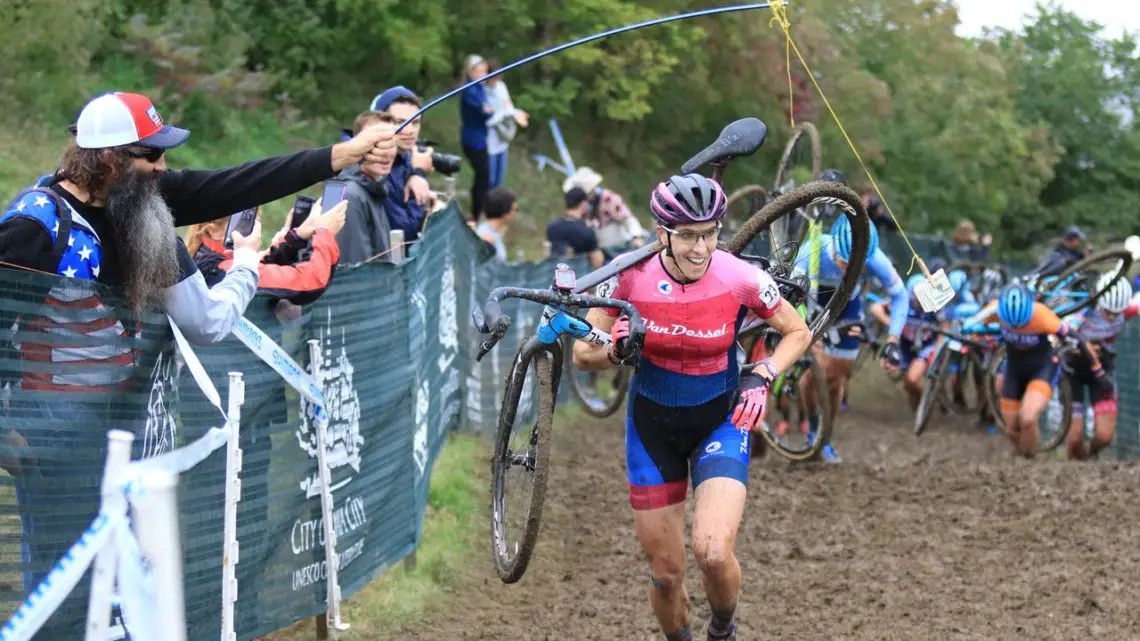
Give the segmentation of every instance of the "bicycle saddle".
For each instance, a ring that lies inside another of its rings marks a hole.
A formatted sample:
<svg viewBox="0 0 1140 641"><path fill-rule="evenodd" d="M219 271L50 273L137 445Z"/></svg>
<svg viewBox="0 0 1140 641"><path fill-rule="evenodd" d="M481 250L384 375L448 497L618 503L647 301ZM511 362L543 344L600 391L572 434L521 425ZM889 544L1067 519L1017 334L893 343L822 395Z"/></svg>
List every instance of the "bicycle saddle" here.
<svg viewBox="0 0 1140 641"><path fill-rule="evenodd" d="M743 118L728 125L721 132L716 141L695 155L682 165L681 172L686 174L695 172L707 164L724 162L737 157L750 155L756 152L766 140L767 126L758 118Z"/></svg>

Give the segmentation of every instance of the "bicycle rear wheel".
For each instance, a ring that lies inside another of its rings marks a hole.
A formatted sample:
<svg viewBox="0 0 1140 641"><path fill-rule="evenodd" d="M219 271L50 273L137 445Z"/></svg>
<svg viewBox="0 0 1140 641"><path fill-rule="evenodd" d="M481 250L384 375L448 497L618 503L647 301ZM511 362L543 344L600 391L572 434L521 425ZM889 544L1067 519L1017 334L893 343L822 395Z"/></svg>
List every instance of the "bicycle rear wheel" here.
<svg viewBox="0 0 1140 641"><path fill-rule="evenodd" d="M526 571L536 543L542 515L549 468L552 426L562 354L561 343L546 347L531 338L520 348L507 375L506 388L499 416L492 469L491 515L492 555L497 574L504 583L516 583ZM530 401L527 394L528 372L536 377L538 402L534 423L523 429L515 429L521 403L525 414ZM524 489L529 490L529 496L521 506L508 506L508 476L517 468L521 468ZM513 436L522 436L517 441L520 451L512 446Z"/></svg>
<svg viewBox="0 0 1140 641"><path fill-rule="evenodd" d="M787 193L798 187L814 181L821 172L821 142L818 130L812 122L801 122L794 130L782 154L772 193ZM807 219L803 216L790 216L774 222L770 232L774 248L792 242L801 242L807 230ZM813 205L805 205L802 209L808 213Z"/></svg>
<svg viewBox="0 0 1140 641"><path fill-rule="evenodd" d="M598 418L610 417L623 406L629 387L630 372L628 368L618 367L598 372L581 372L573 364L572 351L574 339L565 335L563 343L566 376L569 380L571 389L582 408L589 414Z"/></svg>
<svg viewBox="0 0 1140 641"><path fill-rule="evenodd" d="M914 429L915 436L919 436L925 431L936 408L940 403L940 390L943 385L943 379L948 370L950 362L950 351L944 347L939 352L934 363L928 370L924 376L924 385L918 406L916 410Z"/></svg>
<svg viewBox="0 0 1140 641"><path fill-rule="evenodd" d="M1068 377L1061 375L1054 389L1055 398L1051 400L1048 406L1039 419L1039 452L1044 453L1053 451L1065 442L1072 425L1072 414L1073 396Z"/></svg>
<svg viewBox="0 0 1140 641"><path fill-rule="evenodd" d="M804 185L778 197L766 205L749 220L725 245L725 249L738 256L761 231L768 229L774 222L786 216L795 216L798 209L810 205L833 205L850 219L853 241L849 267L825 304L819 305L821 309L808 323L814 342L836 320L847 305L858 284L866 260L870 237L870 225L868 216L857 194L848 187L836 183L820 181ZM772 272L779 270L785 275L791 273L792 265L779 261L772 261Z"/></svg>
<svg viewBox="0 0 1140 641"><path fill-rule="evenodd" d="M776 389L771 392L768 401L769 408L764 421L757 429L767 446L786 459L796 462L810 461L818 458L823 447L830 439L834 414L830 406L827 382L822 369L809 352L782 376ZM789 433L799 432L802 422L817 424L814 432L805 433L802 444L794 442ZM801 381L809 371L813 382L813 391L809 399L801 396ZM807 407L810 403L815 409ZM781 425L784 431L780 434Z"/></svg>

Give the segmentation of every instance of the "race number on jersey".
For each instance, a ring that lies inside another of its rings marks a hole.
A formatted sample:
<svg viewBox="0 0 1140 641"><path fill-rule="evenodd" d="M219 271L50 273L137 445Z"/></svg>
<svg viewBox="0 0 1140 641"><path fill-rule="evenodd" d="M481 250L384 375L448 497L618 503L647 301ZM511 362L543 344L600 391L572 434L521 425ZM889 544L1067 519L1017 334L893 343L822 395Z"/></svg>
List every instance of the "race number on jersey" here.
<svg viewBox="0 0 1140 641"><path fill-rule="evenodd" d="M777 285L769 278L762 278L759 296L761 300L767 308L771 309L776 306L780 299L779 291Z"/></svg>
<svg viewBox="0 0 1140 641"><path fill-rule="evenodd" d="M596 289L596 296L603 298L610 298L616 290L618 282L617 277L616 275L599 284Z"/></svg>

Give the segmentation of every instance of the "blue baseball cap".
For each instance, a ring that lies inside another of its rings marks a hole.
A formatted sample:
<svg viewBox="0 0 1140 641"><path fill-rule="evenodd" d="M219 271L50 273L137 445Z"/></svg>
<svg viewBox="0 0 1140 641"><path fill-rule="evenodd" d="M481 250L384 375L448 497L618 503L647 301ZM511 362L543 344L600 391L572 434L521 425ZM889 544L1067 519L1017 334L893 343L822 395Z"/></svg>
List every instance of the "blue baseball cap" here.
<svg viewBox="0 0 1140 641"><path fill-rule="evenodd" d="M386 111L394 101L400 98L410 98L417 99L418 97L415 93L403 86L394 86L377 95L373 100L370 107L371 111Z"/></svg>

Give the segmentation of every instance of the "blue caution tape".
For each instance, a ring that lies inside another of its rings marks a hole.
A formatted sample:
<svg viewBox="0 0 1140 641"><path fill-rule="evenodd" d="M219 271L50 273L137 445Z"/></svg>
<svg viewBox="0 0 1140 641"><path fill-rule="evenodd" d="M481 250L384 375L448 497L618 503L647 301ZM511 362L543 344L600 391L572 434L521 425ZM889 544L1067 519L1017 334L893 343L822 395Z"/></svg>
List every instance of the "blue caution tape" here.
<svg viewBox="0 0 1140 641"><path fill-rule="evenodd" d="M122 512L112 514L102 511L98 514L78 540L56 564L48 574L28 596L0 631L0 641L29 641L67 597L78 583L99 552L111 539L116 530L127 525L125 505Z"/></svg>
<svg viewBox="0 0 1140 641"><path fill-rule="evenodd" d="M259 328L243 317L233 331L233 335L243 342L251 351L282 376L284 380L313 405L316 421L323 423L328 419L322 390L314 378L294 361L284 350Z"/></svg>

